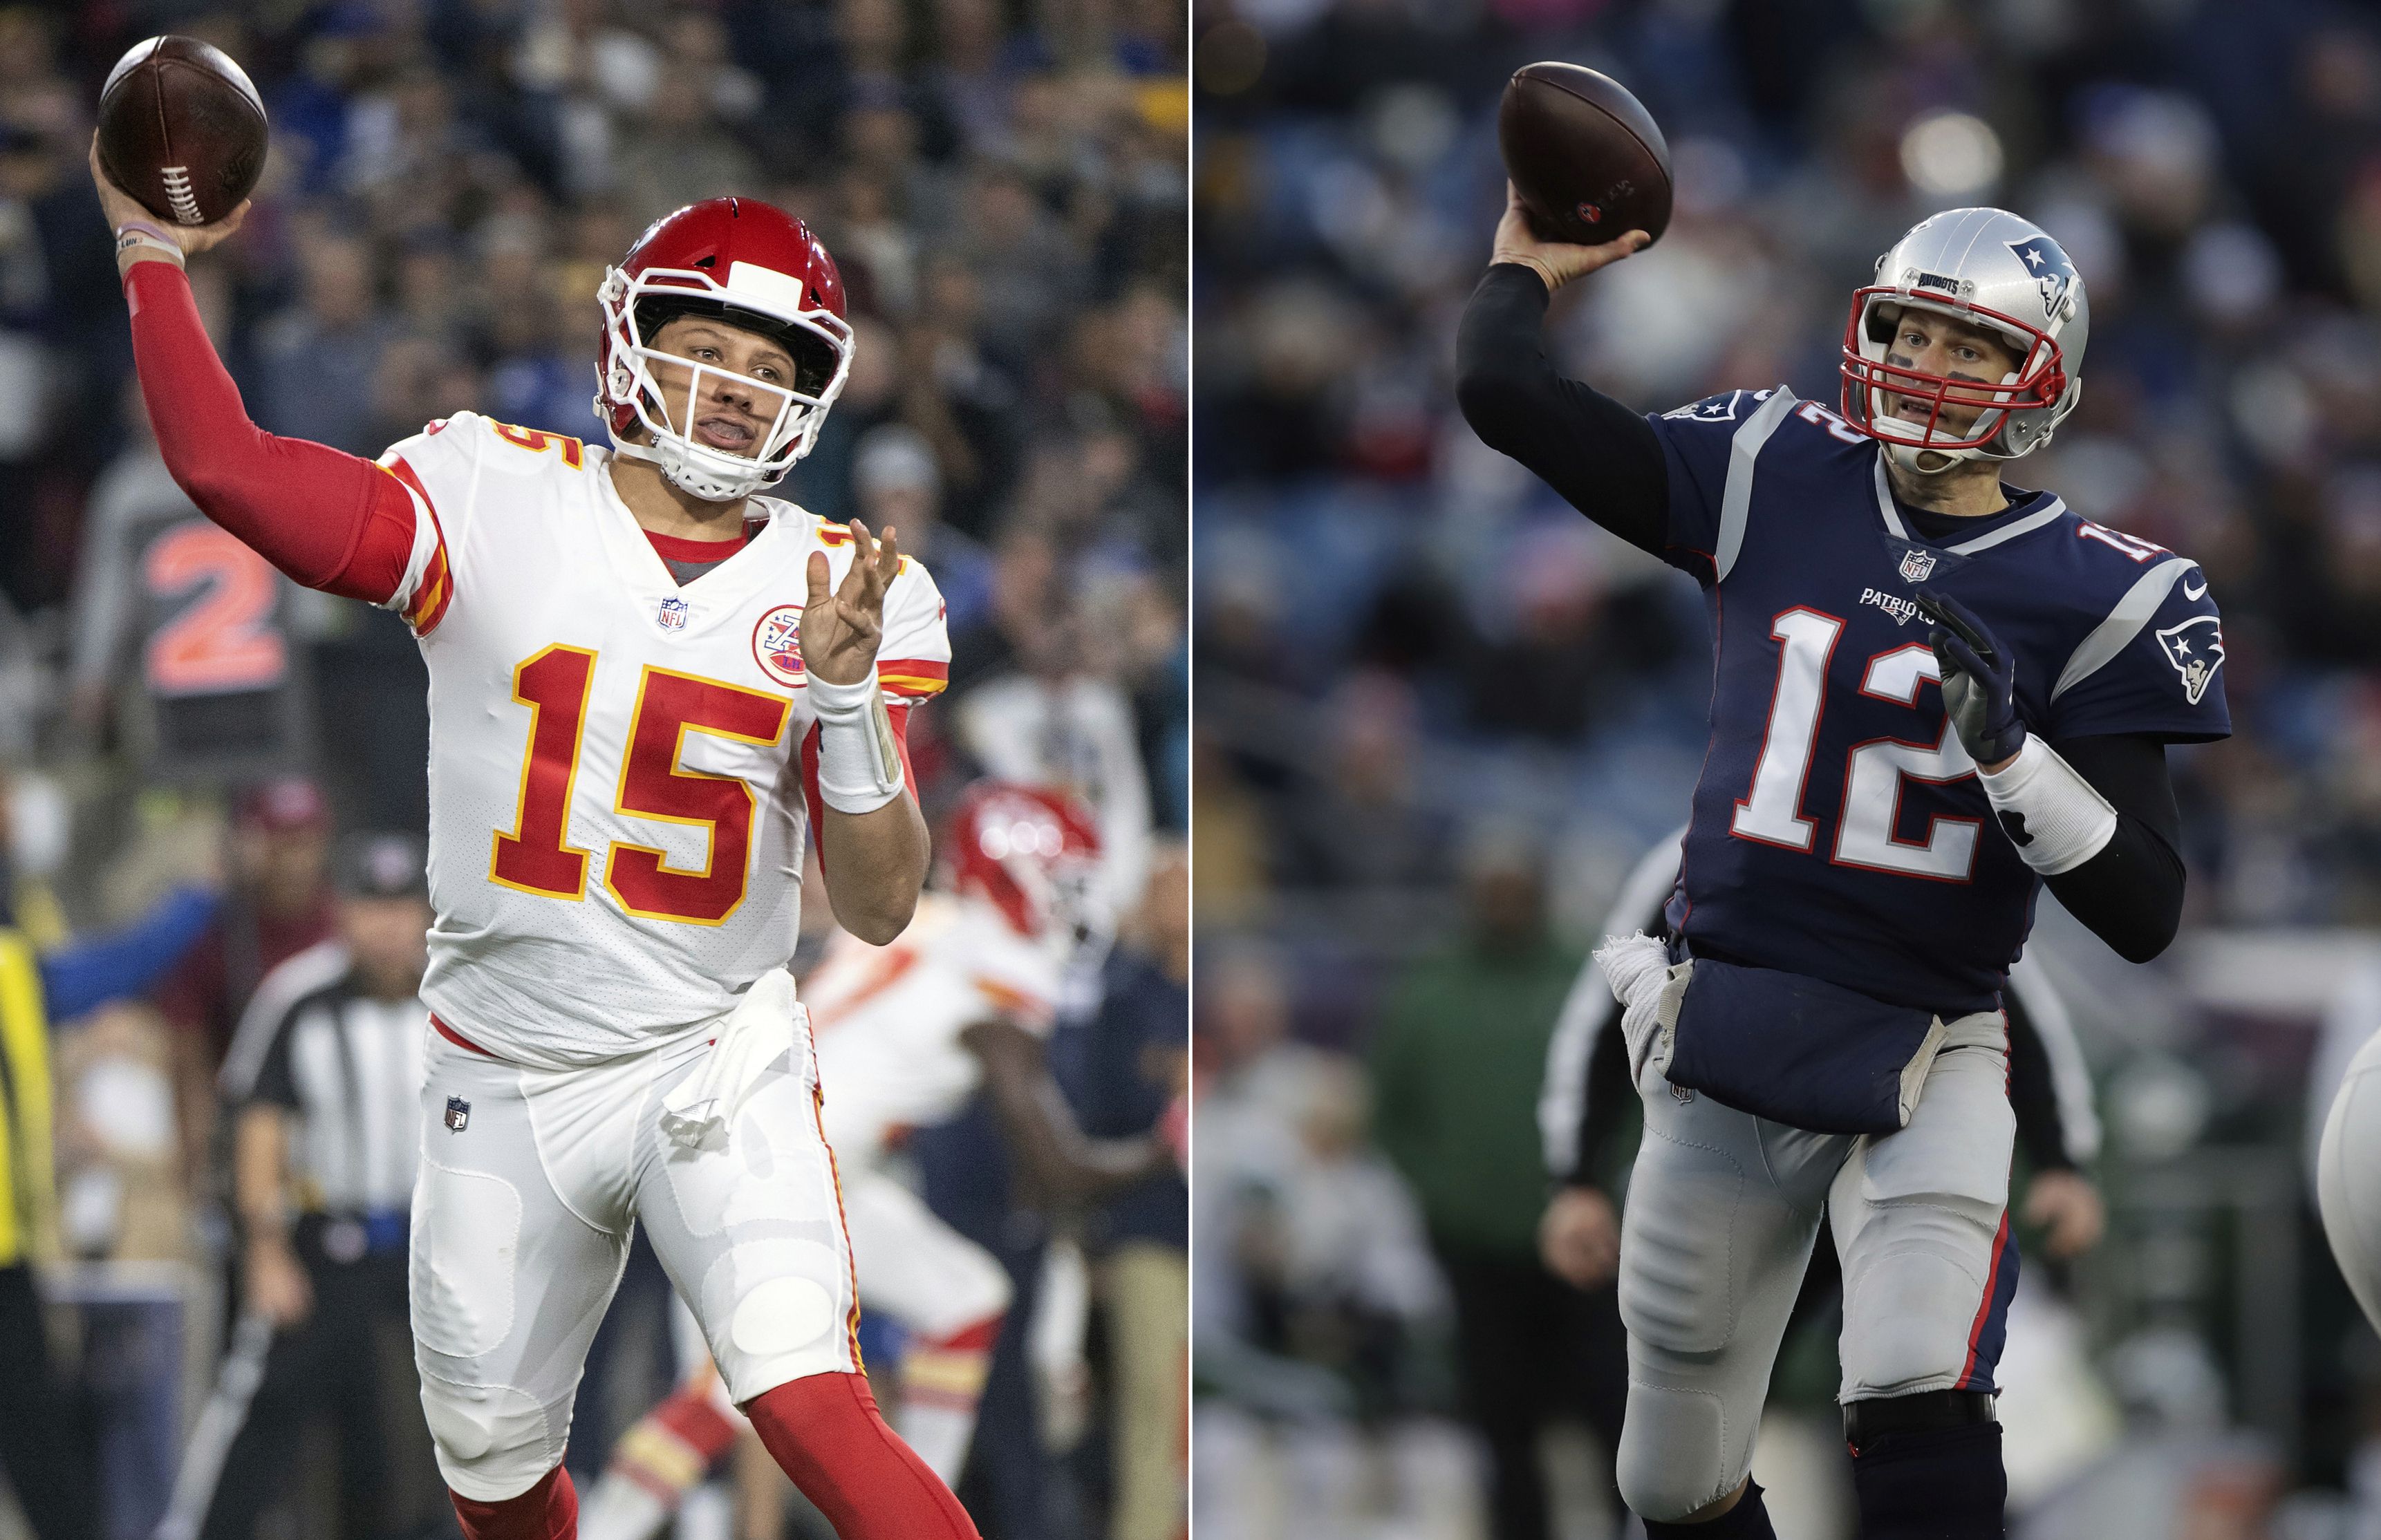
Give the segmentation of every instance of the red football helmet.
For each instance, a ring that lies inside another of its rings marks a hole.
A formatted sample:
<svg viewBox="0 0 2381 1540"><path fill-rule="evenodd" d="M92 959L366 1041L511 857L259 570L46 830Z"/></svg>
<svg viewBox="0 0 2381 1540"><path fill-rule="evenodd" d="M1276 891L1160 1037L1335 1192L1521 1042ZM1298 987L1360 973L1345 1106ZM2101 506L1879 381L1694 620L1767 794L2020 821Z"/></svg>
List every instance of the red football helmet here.
<svg viewBox="0 0 2381 1540"><path fill-rule="evenodd" d="M1020 935L1070 949L1105 941L1113 927L1103 898L1101 837L1091 811L1073 795L1044 788L990 780L977 782L963 794L953 816L958 889L993 903Z"/></svg>
<svg viewBox="0 0 2381 1540"><path fill-rule="evenodd" d="M599 338L597 413L608 422L617 454L655 462L674 484L701 498L723 501L741 497L775 482L814 446L821 423L849 376L853 337L839 275L831 255L805 225L767 203L727 196L692 204L657 220L640 237L619 266L609 270L598 292L604 321ZM713 315L778 340L795 359L796 379L786 388L739 376L740 384L780 397L774 421L751 458L702 444L671 422L651 366L658 359L692 373L690 390L699 396L702 375L715 366L659 354L648 344L668 320L690 312ZM626 434L640 426L649 442L632 443Z"/></svg>

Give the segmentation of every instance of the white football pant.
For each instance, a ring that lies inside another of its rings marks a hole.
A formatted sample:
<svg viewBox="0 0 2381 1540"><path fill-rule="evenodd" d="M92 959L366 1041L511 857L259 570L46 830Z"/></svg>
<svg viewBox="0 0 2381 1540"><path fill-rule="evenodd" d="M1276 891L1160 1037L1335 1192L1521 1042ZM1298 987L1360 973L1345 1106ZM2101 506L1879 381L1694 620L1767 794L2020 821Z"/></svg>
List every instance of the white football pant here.
<svg viewBox="0 0 2381 1540"><path fill-rule="evenodd" d="M505 1063L433 1035L424 1095L422 1157L412 1213L410 1305L422 1400L445 1480L460 1496L490 1502L520 1494L562 1460L584 1357L620 1276L633 1223L641 1222L739 1405L795 1378L859 1368L851 1253L840 1212L835 1167L819 1125L808 1028L797 1026L790 1053L780 1051L751 1084L722 1139L698 1150L661 1131L662 1097L705 1062L705 1033L577 1070L536 1070Z"/></svg>

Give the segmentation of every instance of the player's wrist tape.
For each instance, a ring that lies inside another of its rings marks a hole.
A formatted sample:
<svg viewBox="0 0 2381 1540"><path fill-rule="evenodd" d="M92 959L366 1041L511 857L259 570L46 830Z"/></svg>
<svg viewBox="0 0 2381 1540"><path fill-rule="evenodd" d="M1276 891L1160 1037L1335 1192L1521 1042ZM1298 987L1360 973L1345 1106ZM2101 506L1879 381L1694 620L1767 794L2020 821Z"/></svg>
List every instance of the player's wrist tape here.
<svg viewBox="0 0 2381 1540"><path fill-rule="evenodd" d="M179 246L162 226L144 221L134 220L126 222L116 228L116 250L119 260L128 251L144 248L154 250L171 260L177 267L185 265L185 254Z"/></svg>
<svg viewBox="0 0 2381 1540"><path fill-rule="evenodd" d="M850 684L832 684L811 676L805 688L819 727L818 783L825 805L846 814L866 814L885 806L905 790L901 764L876 675L873 670L863 679Z"/></svg>
<svg viewBox="0 0 2381 1540"><path fill-rule="evenodd" d="M2029 734L2013 762L1996 774L1978 772L1987 796L2008 828L2012 818L2022 821L2009 832L2022 860L2035 872L2051 876L2070 871L2103 849L2117 830L2118 815L2109 801L2036 734Z"/></svg>

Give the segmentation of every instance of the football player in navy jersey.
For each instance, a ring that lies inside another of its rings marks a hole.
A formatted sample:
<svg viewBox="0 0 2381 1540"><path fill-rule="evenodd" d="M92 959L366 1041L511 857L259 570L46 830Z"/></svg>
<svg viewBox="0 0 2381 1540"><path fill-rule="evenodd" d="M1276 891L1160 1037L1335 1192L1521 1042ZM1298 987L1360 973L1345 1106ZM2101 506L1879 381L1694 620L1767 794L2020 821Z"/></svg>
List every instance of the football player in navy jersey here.
<svg viewBox="0 0 2381 1540"><path fill-rule="evenodd" d="M1642 231L1593 248L1539 240L1511 197L1486 271L1459 336L1459 404L1484 441L1520 460L1599 525L1692 575L1705 591L1716 651L1709 744L1664 937L1615 938L1603 948L1647 1123L1623 1215L1619 1288L1632 1364L1618 1482L1652 1535L1770 1536L1750 1457L1777 1348L1824 1214L1845 1274L1841 1399L1865 1540L2000 1535L2005 1490L1993 1377L2018 1265L2005 1216L2013 1132L2000 988L2025 939L2040 886L2130 960L2155 958L2176 934L2185 880L2164 745L2227 737L2221 621L2196 563L2002 480L2009 463L2042 446L2077 402L2090 314L2082 279L2050 236L2003 210L1955 209L1921 223L1886 253L1849 307L1838 407L1800 400L1783 385L1729 391L1649 419L1556 372L1543 348L1543 317L1553 291L1645 246Z"/></svg>

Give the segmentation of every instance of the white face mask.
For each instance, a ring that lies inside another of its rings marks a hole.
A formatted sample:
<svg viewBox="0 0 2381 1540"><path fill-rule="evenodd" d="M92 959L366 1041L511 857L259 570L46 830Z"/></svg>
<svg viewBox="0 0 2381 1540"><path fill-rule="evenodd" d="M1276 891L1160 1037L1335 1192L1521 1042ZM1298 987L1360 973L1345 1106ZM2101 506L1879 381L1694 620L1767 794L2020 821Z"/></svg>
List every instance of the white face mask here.
<svg viewBox="0 0 2381 1540"><path fill-rule="evenodd" d="M613 269L598 292L606 315L607 367L596 404L599 415L613 423L614 409L626 407L646 436L641 443L614 434L616 452L656 464L674 486L708 501L733 501L773 484L814 446L824 419L848 379L852 351L851 328L831 312L796 308L788 314L777 290L792 284L780 274L756 274L747 263L731 267L731 286L718 285L704 271L652 269L632 280ZM661 297L719 300L806 331L829 347L836 361L827 385L815 394L736 376L738 385L776 399L776 408L754 454L748 457L701 443L669 421L667 401L679 398L690 420L702 392L704 373L724 374L717 367L662 352L645 340L636 313L640 301ZM690 373L685 396L665 395L655 368ZM739 279L749 286L762 277L776 281L764 292L746 292L732 286Z"/></svg>

